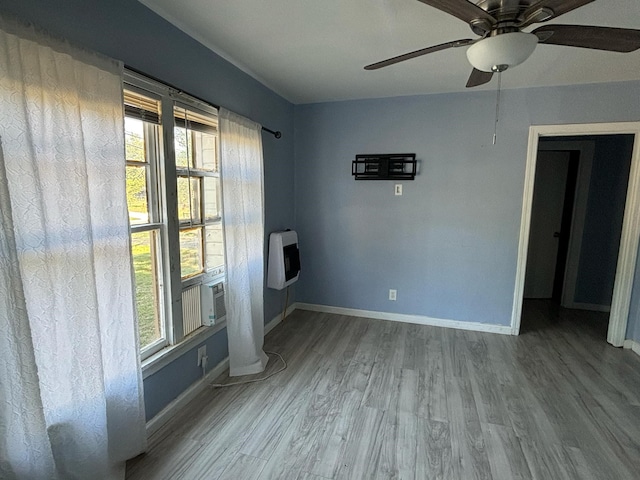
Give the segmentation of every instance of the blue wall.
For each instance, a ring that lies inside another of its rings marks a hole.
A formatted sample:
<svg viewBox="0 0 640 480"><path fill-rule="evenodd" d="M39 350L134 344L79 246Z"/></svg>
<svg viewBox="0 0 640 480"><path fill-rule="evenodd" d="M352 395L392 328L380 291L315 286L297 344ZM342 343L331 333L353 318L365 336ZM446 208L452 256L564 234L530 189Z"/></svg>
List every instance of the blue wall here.
<svg viewBox="0 0 640 480"><path fill-rule="evenodd" d="M148 420L157 414L179 394L200 378L203 371L198 367L194 375L193 366L197 364L198 357L197 350L201 345L206 345L209 357L208 362L209 367L213 367L228 356L228 350L226 330L221 330L175 360L170 364L154 374L144 379L145 401L145 413Z"/></svg>
<svg viewBox="0 0 640 480"><path fill-rule="evenodd" d="M640 342L640 251L636 261L635 276L635 280L631 297L629 318L627 326L626 338L631 339L637 342Z"/></svg>
<svg viewBox="0 0 640 480"><path fill-rule="evenodd" d="M67 0L63 1L22 0L0 3L0 13L9 13L36 24L74 43L123 61L127 65L172 84L193 94L246 116L274 130L281 130L284 136L279 140L268 134L263 134L265 177L265 229L267 233L293 227L294 213L293 105L176 28L135 0ZM149 419L200 377L201 371L197 364L197 347L145 380L145 401ZM210 366L214 365L227 356L226 330L207 340ZM281 312L284 301L283 293L265 288L265 322L269 321Z"/></svg>
<svg viewBox="0 0 640 480"><path fill-rule="evenodd" d="M497 145L491 146L495 92L475 92L303 105L295 107L296 219L306 271L298 285L297 300L301 302L434 317L444 319L509 325L511 316L529 125L549 124L635 121L640 115L640 82L614 84L511 90L503 92ZM356 154L416 152L421 169L415 181L404 182L404 196L393 196L393 182L354 182L349 167ZM398 290L397 302L387 300L390 287Z"/></svg>

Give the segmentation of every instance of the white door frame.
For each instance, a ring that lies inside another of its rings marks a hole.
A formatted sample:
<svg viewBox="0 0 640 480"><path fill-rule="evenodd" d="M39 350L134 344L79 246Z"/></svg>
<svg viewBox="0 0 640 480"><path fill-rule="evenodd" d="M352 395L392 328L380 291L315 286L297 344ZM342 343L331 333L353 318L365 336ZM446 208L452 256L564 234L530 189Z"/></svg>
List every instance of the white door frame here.
<svg viewBox="0 0 640 480"><path fill-rule="evenodd" d="M619 251L616 270L607 339L612 345L619 347L624 344L638 248L640 237L640 122L621 122L619 123L584 124L551 125L531 126L529 130L528 152L525 173L521 222L512 314L511 333L518 336L520 329L525 275L529 236L539 137L630 134L635 135Z"/></svg>

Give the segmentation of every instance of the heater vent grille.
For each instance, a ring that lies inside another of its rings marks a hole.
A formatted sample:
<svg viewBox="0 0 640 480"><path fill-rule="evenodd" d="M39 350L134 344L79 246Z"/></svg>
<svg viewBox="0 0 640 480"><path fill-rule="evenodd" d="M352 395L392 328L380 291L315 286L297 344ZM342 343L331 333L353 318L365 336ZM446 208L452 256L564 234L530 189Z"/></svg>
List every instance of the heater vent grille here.
<svg viewBox="0 0 640 480"><path fill-rule="evenodd" d="M202 326L201 304L200 291L200 285L195 285L183 290L182 295L183 327L183 332L185 336L193 332Z"/></svg>

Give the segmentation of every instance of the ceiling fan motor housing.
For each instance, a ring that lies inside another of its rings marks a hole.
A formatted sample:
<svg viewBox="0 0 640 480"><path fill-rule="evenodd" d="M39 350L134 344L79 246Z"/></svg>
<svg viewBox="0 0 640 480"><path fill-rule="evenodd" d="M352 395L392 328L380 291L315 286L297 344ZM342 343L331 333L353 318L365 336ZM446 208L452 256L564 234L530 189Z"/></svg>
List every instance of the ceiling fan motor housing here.
<svg viewBox="0 0 640 480"><path fill-rule="evenodd" d="M538 42L538 37L534 34L522 32L511 32L488 37L481 40L470 46L467 51L467 57L470 63L477 69L486 72L499 72L518 65L526 60L534 51Z"/></svg>

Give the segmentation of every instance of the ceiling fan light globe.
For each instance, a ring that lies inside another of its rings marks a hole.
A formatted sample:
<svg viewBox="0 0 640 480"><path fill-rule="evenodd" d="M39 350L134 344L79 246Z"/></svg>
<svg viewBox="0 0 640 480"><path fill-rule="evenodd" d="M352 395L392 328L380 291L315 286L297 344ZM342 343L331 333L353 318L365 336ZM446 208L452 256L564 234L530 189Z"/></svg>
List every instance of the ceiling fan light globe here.
<svg viewBox="0 0 640 480"><path fill-rule="evenodd" d="M505 65L509 68L516 66L525 61L533 52L538 42L538 37L534 34L522 32L511 32L485 38L470 46L467 50L467 57L472 66L477 69L486 72L496 71L496 67L504 70Z"/></svg>

